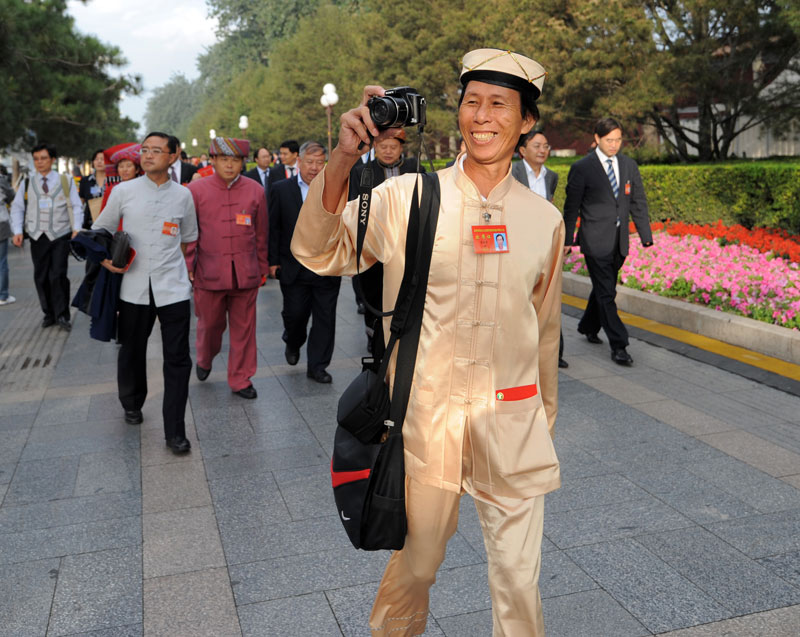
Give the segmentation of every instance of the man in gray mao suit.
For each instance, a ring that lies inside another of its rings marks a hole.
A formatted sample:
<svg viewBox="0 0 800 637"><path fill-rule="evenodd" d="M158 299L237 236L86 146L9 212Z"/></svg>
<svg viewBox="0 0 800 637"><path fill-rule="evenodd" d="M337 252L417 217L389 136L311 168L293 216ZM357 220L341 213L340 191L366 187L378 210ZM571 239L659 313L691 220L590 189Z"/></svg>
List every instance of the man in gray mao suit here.
<svg viewBox="0 0 800 637"><path fill-rule="evenodd" d="M558 182L558 175L553 171L547 169L544 165L550 154L550 146L546 137L543 132L533 130L521 136L518 143L517 151L523 160L512 164L512 176L535 193L552 202ZM563 333L560 338L559 351L559 368L569 368L568 364L563 357L564 346Z"/></svg>

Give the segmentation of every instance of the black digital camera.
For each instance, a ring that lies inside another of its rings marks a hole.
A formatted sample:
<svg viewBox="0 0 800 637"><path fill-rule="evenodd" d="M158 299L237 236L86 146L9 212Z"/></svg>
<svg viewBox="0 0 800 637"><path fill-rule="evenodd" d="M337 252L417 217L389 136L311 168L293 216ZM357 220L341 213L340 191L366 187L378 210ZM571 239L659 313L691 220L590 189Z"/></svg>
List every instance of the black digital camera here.
<svg viewBox="0 0 800 637"><path fill-rule="evenodd" d="M368 101L370 116L378 129L396 128L414 126L424 126L426 122L426 100L413 88L405 86L385 90L385 97L372 97Z"/></svg>

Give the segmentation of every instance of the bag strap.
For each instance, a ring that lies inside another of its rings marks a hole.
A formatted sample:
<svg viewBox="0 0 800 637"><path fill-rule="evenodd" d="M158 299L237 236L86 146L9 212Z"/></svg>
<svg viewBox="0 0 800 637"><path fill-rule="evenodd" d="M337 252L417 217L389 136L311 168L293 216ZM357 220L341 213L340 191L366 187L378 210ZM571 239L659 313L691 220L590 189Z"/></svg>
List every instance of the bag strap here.
<svg viewBox="0 0 800 637"><path fill-rule="evenodd" d="M440 202L440 185L436 172L421 175L423 184L422 202L417 205L416 188L412 206L412 215L414 207L419 207L419 239L416 243L415 268L408 278L404 277L392 322L392 335L390 341L400 338L390 410L390 420L393 424L389 431L390 436L400 435L405 416L412 383L420 334L434 239L437 225ZM409 288L408 294L400 300L406 282ZM389 361L389 346L384 360Z"/></svg>

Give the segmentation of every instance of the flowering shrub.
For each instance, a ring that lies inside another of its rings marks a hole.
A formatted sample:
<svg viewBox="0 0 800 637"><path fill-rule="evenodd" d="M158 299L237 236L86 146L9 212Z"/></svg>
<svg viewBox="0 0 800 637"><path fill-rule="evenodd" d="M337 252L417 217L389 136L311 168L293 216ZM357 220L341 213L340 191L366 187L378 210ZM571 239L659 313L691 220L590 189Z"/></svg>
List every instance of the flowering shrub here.
<svg viewBox="0 0 800 637"><path fill-rule="evenodd" d="M776 256L780 256L796 263L800 262L800 236L788 234L785 230L765 228L755 228L750 230L740 225L725 226L719 219L715 224L702 225L671 221L652 223L651 227L653 231L665 230L669 234L675 236L693 235L716 240L722 245L729 244L747 245L754 248L763 253L771 253ZM636 231L632 221L630 227L632 233Z"/></svg>
<svg viewBox="0 0 800 637"><path fill-rule="evenodd" d="M723 231L710 229L712 236L689 234L681 237L671 233L669 224L667 230L654 233L654 246L645 249L632 236L628 258L620 271L620 282L629 287L664 296L678 298L708 306L718 310L729 311L763 321L795 329L800 328L800 266L797 261L778 256L772 251L765 252L746 244L750 242L728 243L713 233ZM564 261L564 270L580 274L588 274L582 257L577 246ZM768 246L768 234L764 232L762 247ZM671 228L686 227L689 224L674 224ZM787 236L784 240L800 247ZM653 224L654 231L659 224Z"/></svg>

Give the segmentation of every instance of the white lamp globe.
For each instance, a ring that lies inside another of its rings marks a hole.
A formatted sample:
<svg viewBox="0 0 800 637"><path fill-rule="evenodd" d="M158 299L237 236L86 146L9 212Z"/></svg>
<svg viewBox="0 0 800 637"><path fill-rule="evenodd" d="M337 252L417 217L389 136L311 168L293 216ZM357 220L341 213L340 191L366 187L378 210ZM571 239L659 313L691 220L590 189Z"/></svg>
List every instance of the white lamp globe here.
<svg viewBox="0 0 800 637"><path fill-rule="evenodd" d="M329 100L329 96L327 94L323 94L320 99L320 102L323 107L328 107L330 104Z"/></svg>
<svg viewBox="0 0 800 637"><path fill-rule="evenodd" d="M213 128L209 130L209 135L211 139L214 139L216 136L216 132Z"/></svg>
<svg viewBox="0 0 800 637"><path fill-rule="evenodd" d="M334 94L336 93L336 88L334 84L330 83L326 83L323 88L323 93L327 95Z"/></svg>
<svg viewBox="0 0 800 637"><path fill-rule="evenodd" d="M338 102L338 94L334 92L327 95L328 102L330 106L335 106Z"/></svg>
<svg viewBox="0 0 800 637"><path fill-rule="evenodd" d="M246 115L242 115L239 119L239 123L238 125L240 129L245 129L249 127L249 121L247 116Z"/></svg>

